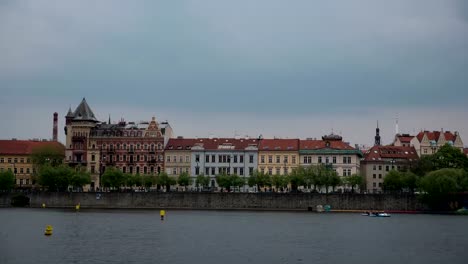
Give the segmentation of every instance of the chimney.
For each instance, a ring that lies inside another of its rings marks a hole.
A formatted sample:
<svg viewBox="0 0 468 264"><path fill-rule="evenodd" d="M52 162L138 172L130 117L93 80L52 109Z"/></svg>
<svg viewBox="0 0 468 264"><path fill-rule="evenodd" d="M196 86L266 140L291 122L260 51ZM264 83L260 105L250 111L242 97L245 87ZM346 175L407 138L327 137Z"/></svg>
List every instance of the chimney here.
<svg viewBox="0 0 468 264"><path fill-rule="evenodd" d="M53 141L58 141L58 114L56 111L53 115Z"/></svg>

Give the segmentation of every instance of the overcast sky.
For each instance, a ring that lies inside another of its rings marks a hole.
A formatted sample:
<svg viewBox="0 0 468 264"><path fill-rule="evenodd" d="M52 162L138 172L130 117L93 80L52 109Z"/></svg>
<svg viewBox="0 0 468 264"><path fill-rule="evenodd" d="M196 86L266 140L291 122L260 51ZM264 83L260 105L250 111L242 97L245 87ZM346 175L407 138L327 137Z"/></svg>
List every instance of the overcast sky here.
<svg viewBox="0 0 468 264"><path fill-rule="evenodd" d="M63 130L64 116L70 106L74 109L84 96L100 120L124 118L128 121L150 120L153 115L159 120L169 120L177 136L194 137L248 135L270 137L320 137L333 131L340 134L353 144L371 144L379 119L384 143L390 143L395 133L395 117L399 116L400 132L417 133L422 129L459 131L468 145L468 0L345 0L325 1L311 0L279 1L275 0L131 1L29 1L1 0L0 8L0 138L51 138L53 111L60 114L60 140L64 139Z"/></svg>

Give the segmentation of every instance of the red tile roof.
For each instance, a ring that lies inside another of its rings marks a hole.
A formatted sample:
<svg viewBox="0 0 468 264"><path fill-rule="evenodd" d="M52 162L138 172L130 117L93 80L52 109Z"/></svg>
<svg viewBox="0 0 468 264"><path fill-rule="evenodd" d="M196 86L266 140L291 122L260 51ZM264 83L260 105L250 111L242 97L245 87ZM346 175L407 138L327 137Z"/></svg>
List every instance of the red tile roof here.
<svg viewBox="0 0 468 264"><path fill-rule="evenodd" d="M374 161L384 159L398 159L415 160L419 159L416 151L414 147L392 146L375 146L370 149L364 153L364 161Z"/></svg>
<svg viewBox="0 0 468 264"><path fill-rule="evenodd" d="M193 147L197 140L198 139L190 138L171 138L166 145L165 150L189 150Z"/></svg>
<svg viewBox="0 0 468 264"><path fill-rule="evenodd" d="M259 147L259 151L297 151L299 148L299 139L261 139Z"/></svg>
<svg viewBox="0 0 468 264"><path fill-rule="evenodd" d="M410 143L411 141L414 137L415 136L408 136L405 135L401 136L397 136L401 143Z"/></svg>
<svg viewBox="0 0 468 264"><path fill-rule="evenodd" d="M421 142L423 138L426 132L429 140L434 140L437 142L439 139L441 132L439 131L423 131L425 132L420 132L417 136L417 137L420 143ZM455 141L456 137L455 134L451 133L450 131L446 131L445 133L444 131L444 136L447 141Z"/></svg>
<svg viewBox="0 0 468 264"><path fill-rule="evenodd" d="M32 154L33 150L38 147L49 146L55 147L65 152L65 147L60 142L52 141L40 141L18 140L0 140L0 155L28 155Z"/></svg>
<svg viewBox="0 0 468 264"><path fill-rule="evenodd" d="M300 149L303 150L309 150L326 149L347 150L353 150L356 148L351 147L348 143L341 141L334 141L314 140L300 140ZM330 145L327 148L327 143L328 141Z"/></svg>
<svg viewBox="0 0 468 264"><path fill-rule="evenodd" d="M200 146L207 150L243 150L250 146L258 147L259 139L248 139L242 138L238 139L232 138L201 138L199 139L170 139L165 149L170 150L178 149L180 147L184 147L190 146L190 148L196 146ZM183 140L179 144L177 140Z"/></svg>

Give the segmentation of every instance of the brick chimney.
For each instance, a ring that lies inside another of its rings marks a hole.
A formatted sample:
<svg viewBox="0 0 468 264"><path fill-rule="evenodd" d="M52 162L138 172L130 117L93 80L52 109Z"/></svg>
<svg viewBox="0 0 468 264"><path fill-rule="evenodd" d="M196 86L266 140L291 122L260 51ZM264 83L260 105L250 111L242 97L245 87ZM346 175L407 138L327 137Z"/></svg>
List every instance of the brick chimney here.
<svg viewBox="0 0 468 264"><path fill-rule="evenodd" d="M53 115L53 141L58 141L58 114L56 111Z"/></svg>

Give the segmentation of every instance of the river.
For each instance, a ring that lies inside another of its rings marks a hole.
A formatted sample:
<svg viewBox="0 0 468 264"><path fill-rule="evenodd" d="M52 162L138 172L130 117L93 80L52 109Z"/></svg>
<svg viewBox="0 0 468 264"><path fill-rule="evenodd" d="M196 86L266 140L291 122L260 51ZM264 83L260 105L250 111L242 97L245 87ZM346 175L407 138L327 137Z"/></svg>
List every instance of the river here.
<svg viewBox="0 0 468 264"><path fill-rule="evenodd" d="M159 210L84 210L77 212L70 210L15 208L1 208L0 213L0 264L43 263L195 263L349 263L468 263L468 217L441 215L393 215L389 218L364 217L357 214L332 213L227 211L168 211L164 221L159 220ZM53 225L53 235L49 237L43 235L46 225Z"/></svg>

